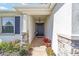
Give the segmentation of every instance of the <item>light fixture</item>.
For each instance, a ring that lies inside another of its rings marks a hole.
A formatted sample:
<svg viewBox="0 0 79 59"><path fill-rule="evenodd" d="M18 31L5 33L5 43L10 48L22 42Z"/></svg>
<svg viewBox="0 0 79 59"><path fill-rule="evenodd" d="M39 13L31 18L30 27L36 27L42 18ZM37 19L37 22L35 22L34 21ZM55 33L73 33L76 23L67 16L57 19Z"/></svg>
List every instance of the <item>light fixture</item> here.
<svg viewBox="0 0 79 59"><path fill-rule="evenodd" d="M39 16L39 20L38 20L40 24L41 21Z"/></svg>

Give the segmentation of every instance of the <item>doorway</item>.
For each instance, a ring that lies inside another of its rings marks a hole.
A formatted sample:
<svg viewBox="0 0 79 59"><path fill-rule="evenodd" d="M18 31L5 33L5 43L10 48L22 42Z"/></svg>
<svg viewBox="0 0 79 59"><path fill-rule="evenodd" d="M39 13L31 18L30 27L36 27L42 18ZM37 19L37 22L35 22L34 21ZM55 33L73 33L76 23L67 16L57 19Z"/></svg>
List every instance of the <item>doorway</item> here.
<svg viewBox="0 0 79 59"><path fill-rule="evenodd" d="M36 36L44 36L44 23L36 23L35 26L35 30Z"/></svg>

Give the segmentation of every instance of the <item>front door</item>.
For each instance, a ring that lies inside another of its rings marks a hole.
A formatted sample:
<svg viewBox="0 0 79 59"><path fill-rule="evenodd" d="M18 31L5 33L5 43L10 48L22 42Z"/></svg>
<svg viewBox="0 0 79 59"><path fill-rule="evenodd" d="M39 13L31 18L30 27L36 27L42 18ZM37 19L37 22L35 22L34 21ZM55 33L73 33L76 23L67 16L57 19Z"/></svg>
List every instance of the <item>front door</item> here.
<svg viewBox="0 0 79 59"><path fill-rule="evenodd" d="M44 36L44 23L36 23L36 31L35 29L36 36Z"/></svg>

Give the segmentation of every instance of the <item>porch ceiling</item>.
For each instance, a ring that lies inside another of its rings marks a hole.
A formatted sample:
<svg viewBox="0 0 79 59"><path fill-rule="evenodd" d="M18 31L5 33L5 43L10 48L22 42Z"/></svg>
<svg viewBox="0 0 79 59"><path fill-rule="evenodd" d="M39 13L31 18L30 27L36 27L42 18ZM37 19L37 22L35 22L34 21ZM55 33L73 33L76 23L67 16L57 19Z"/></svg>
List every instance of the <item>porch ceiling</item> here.
<svg viewBox="0 0 79 59"><path fill-rule="evenodd" d="M40 20L46 20L46 17L48 17L48 15L35 15L31 16L36 20L39 20L40 17Z"/></svg>
<svg viewBox="0 0 79 59"><path fill-rule="evenodd" d="M17 6L15 7L16 11L18 11L24 14L35 15L47 15L51 14L51 9L54 7L55 3L34 3L30 4L25 4L21 6Z"/></svg>

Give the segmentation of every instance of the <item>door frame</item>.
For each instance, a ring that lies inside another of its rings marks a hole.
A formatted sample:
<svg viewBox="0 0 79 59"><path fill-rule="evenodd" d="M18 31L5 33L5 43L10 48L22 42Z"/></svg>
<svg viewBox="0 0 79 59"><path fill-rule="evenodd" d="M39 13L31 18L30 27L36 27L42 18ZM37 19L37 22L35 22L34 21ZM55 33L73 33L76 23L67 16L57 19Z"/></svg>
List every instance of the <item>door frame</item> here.
<svg viewBox="0 0 79 59"><path fill-rule="evenodd" d="M35 32L35 36L44 36L45 34L45 30L44 23L35 23ZM43 30L43 32L44 30L43 35L36 35L36 27L37 25L36 24L43 24L43 28L44 26Z"/></svg>

